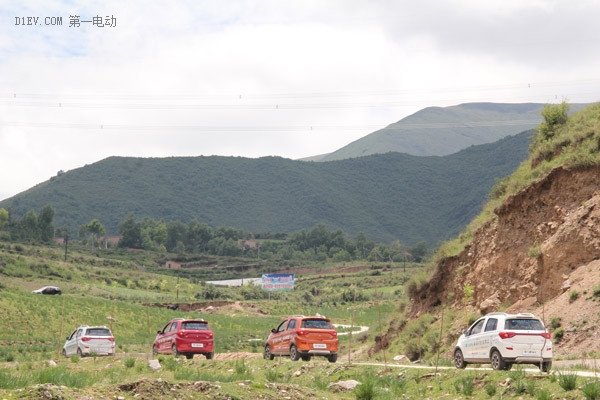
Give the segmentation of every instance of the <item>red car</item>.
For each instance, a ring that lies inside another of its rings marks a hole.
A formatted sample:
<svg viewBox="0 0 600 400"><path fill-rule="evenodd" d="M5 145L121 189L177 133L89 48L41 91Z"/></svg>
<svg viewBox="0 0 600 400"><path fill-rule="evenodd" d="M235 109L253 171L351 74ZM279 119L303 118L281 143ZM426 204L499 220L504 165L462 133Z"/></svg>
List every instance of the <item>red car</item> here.
<svg viewBox="0 0 600 400"><path fill-rule="evenodd" d="M332 363L337 361L338 343L337 333L329 319L319 315L307 317L302 315L295 315L287 318L276 327L272 329L264 349L264 358L268 360L273 360L275 355L289 355L292 360L296 361L301 358L304 361L309 361L312 356L324 356Z"/></svg>
<svg viewBox="0 0 600 400"><path fill-rule="evenodd" d="M214 335L208 324L208 322L202 319L190 319L176 318L165 325L163 329L158 331L153 346L153 355L162 354L172 354L175 356L184 355L188 359L193 358L194 354L203 354L208 359L212 359L214 354Z"/></svg>

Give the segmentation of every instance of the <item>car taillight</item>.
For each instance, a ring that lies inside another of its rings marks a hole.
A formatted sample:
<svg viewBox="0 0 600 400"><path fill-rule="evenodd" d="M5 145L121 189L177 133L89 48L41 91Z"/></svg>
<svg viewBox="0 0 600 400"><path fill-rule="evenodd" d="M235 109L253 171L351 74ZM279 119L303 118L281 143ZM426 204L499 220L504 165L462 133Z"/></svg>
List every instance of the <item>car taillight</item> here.
<svg viewBox="0 0 600 400"><path fill-rule="evenodd" d="M300 336L307 334L308 333L302 330L300 330L296 333Z"/></svg>
<svg viewBox="0 0 600 400"><path fill-rule="evenodd" d="M500 332L499 334L500 338L505 339L511 338L515 336L516 334L513 332Z"/></svg>
<svg viewBox="0 0 600 400"><path fill-rule="evenodd" d="M115 340L114 337L109 337L108 340L112 342L116 341Z"/></svg>
<svg viewBox="0 0 600 400"><path fill-rule="evenodd" d="M178 336L183 337L184 336L184 332L180 331L176 334L178 334Z"/></svg>
<svg viewBox="0 0 600 400"><path fill-rule="evenodd" d="M93 338L87 337L83 337L82 336L81 341L86 342L91 340Z"/></svg>
<svg viewBox="0 0 600 400"><path fill-rule="evenodd" d="M547 332L543 333L542 332L541 336L547 339L551 339L551 334Z"/></svg>
<svg viewBox="0 0 600 400"><path fill-rule="evenodd" d="M337 336L337 331L334 330L330 332L331 335L335 337Z"/></svg>

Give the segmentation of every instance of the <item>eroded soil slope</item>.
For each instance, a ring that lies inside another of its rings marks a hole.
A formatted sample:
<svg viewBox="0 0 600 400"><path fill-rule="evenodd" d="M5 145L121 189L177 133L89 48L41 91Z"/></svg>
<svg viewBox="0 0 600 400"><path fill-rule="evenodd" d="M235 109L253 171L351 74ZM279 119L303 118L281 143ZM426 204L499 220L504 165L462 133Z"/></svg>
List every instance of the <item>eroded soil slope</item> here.
<svg viewBox="0 0 600 400"><path fill-rule="evenodd" d="M546 177L511 197L500 207L495 210L496 217L477 231L471 244L460 255L442 260L431 280L412 298L412 313L415 315L425 311L433 311L437 305L444 303L459 307L464 307L464 289L467 284L474 288L473 297L466 304L484 313L514 305L508 309L519 311L543 311L536 308L542 304L551 308L554 302L564 302L562 294L570 291L576 277L581 291L593 291L600 266L592 262L600 258L600 167L572 170L557 168ZM568 308L554 310L552 314L559 315L571 312ZM588 319L591 313L598 314L597 308L587 311ZM568 320L571 316L563 315L563 320ZM595 307L596 303L591 302L589 307ZM589 283L585 283L587 275Z"/></svg>

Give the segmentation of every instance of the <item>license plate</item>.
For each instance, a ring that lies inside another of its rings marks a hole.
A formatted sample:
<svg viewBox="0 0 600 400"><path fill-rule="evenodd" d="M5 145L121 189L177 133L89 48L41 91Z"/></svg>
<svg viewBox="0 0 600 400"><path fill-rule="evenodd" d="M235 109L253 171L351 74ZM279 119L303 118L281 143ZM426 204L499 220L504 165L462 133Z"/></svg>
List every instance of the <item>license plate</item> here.
<svg viewBox="0 0 600 400"><path fill-rule="evenodd" d="M201 343L193 343L192 342L191 347L196 348L202 348L203 346L203 344Z"/></svg>
<svg viewBox="0 0 600 400"><path fill-rule="evenodd" d="M318 349L324 349L326 348L326 344L313 344L313 348Z"/></svg>
<svg viewBox="0 0 600 400"><path fill-rule="evenodd" d="M539 352L534 350L525 350L522 352L526 355L535 355L539 354Z"/></svg>

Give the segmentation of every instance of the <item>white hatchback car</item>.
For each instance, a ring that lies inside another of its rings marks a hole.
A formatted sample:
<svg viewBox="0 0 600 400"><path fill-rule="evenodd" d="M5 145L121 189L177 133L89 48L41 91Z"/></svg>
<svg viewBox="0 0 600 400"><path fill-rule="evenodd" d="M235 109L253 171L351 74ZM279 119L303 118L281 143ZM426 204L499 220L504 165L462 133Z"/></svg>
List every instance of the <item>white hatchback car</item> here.
<svg viewBox="0 0 600 400"><path fill-rule="evenodd" d="M531 313L508 314L496 312L485 315L472 324L470 328L464 331L458 340L454 352L454 363L457 368L465 368L467 364L482 364L491 363L492 368L496 370L508 370L516 363L533 364L539 366L542 371L546 372L550 370L552 365L552 347L551 336L545 328L543 322Z"/></svg>
<svg viewBox="0 0 600 400"><path fill-rule="evenodd" d="M110 329L105 326L79 326L73 333L66 337L66 342L63 347L62 354L67 357L77 354L81 357L88 355L115 355L115 339Z"/></svg>

